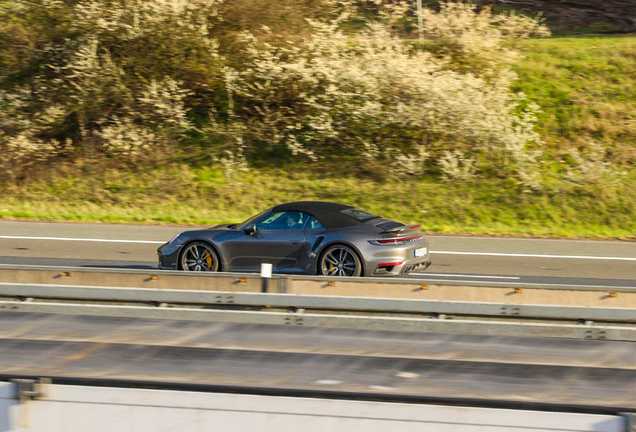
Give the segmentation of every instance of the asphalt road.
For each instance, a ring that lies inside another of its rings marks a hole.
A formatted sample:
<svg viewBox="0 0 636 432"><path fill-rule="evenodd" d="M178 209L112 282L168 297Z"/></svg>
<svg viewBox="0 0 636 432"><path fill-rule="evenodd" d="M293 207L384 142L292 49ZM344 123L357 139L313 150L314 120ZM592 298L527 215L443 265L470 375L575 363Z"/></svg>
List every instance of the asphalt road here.
<svg viewBox="0 0 636 432"><path fill-rule="evenodd" d="M560 340L426 333L415 333L182 321L19 313L1 311L0 319L0 376L41 376L57 378L126 380L136 382L186 384L307 391L314 395L324 392L342 392L431 398L464 399L532 404L534 409L545 403L595 407L616 407L633 411L636 407L635 344L596 340Z"/></svg>
<svg viewBox="0 0 636 432"><path fill-rule="evenodd" d="M636 410L636 344L598 340L568 340L375 331L126 318L23 313L0 311L0 377L33 376L89 380L103 379L152 385L192 385L244 389L271 388L288 395L349 394L380 395L384 398L423 398L430 401L482 400L485 407L498 400L535 409L547 404L628 410ZM528 282L636 286L636 243L625 242L429 236L434 264L426 273L410 277ZM14 222L0 220L0 264L10 264L130 268L156 268L156 248L184 228L173 227Z"/></svg>
<svg viewBox="0 0 636 432"><path fill-rule="evenodd" d="M625 286L636 286L636 242L580 240L565 240L440 236L428 236L431 248L433 264L425 273L409 276L417 279L438 278L486 281L490 280L538 283ZM186 227L140 226L101 224L83 224L0 221L0 264L127 268L156 268L156 248Z"/></svg>

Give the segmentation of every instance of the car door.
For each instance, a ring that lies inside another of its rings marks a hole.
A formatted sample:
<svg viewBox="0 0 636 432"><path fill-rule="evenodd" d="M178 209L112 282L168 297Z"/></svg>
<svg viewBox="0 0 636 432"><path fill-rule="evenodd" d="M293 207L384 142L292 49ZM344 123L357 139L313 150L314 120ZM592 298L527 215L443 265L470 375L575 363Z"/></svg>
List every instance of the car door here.
<svg viewBox="0 0 636 432"><path fill-rule="evenodd" d="M232 270L245 271L259 271L261 263L272 263L274 270L283 270L294 266L297 262L304 244L305 237L303 229L309 216L299 212L278 212L266 215L254 223L256 230L252 235L240 230L235 234L230 246L231 254L230 265Z"/></svg>

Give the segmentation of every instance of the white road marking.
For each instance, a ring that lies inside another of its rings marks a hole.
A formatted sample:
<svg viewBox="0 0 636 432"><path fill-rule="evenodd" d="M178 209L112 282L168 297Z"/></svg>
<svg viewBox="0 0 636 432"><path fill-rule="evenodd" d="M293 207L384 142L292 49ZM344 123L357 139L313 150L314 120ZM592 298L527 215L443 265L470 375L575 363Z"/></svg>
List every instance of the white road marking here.
<svg viewBox="0 0 636 432"><path fill-rule="evenodd" d="M520 277L504 276L499 276L479 275L475 275L453 274L445 274L423 273L411 273L411 275L424 276L447 277L454 277L477 278L500 279L520 279Z"/></svg>
<svg viewBox="0 0 636 432"><path fill-rule="evenodd" d="M401 378L412 379L416 378L420 376L420 374L411 372L398 372L394 375Z"/></svg>
<svg viewBox="0 0 636 432"><path fill-rule="evenodd" d="M314 382L315 384L326 385L337 385L342 383L342 381L336 380L318 380Z"/></svg>
<svg viewBox="0 0 636 432"><path fill-rule="evenodd" d="M467 255L484 256L520 257L539 258L551 258L574 259L606 260L636 261L636 257L610 257L588 256L557 255L527 254L505 253L475 252L440 251L430 251L431 254Z"/></svg>
<svg viewBox="0 0 636 432"><path fill-rule="evenodd" d="M0 235L0 239L13 239L36 240L66 241L76 241L93 242L116 243L130 243L153 244L162 244L167 241L158 241L136 240L109 239L100 239L78 238L45 237L12 236L4 236Z"/></svg>

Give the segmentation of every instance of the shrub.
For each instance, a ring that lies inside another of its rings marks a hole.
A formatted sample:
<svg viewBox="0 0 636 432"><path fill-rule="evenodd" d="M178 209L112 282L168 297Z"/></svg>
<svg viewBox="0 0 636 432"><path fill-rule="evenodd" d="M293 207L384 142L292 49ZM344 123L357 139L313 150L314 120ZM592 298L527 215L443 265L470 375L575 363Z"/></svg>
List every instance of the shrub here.
<svg viewBox="0 0 636 432"><path fill-rule="evenodd" d="M101 1L87 0L71 2L11 0L4 2L0 14L0 20L12 23L3 33L3 38L12 42L2 47L2 59L16 68L6 68L0 82L0 152L14 151L21 146L20 158L25 158L29 152L41 160L43 154L51 154L61 141L71 140L79 150L89 145L97 156L108 153L126 160L150 147L155 152L170 145L173 153L192 127L185 101L197 91L207 92L205 82L221 70L217 44L210 30L217 17L219 0L125 0ZM15 59L26 56L19 48L30 37L36 41L22 68ZM4 165L11 163L9 157L3 159ZM31 34L27 33L29 26L34 26Z"/></svg>
<svg viewBox="0 0 636 432"><path fill-rule="evenodd" d="M453 177L450 159L461 153L464 161L473 160L475 168L502 176L515 175L523 184L538 187L537 163L541 139L534 129L536 105L524 104L525 95L509 90L516 77L506 62L512 52L502 45L509 38L526 37L533 33L546 34L547 30L538 21L514 15L494 17L487 8L476 14L473 5L449 2L438 12L428 11L424 16L425 27L440 45L455 49L444 51L444 55L434 55L402 41L391 33L391 24L396 18L395 13L382 14L353 35L343 34L340 24L350 17L351 3L336 2L342 8L336 18L330 21L309 21L312 30L310 38L301 45L290 42L284 45L273 45L246 31L241 36L250 60L242 70L227 69L225 75L233 116L246 124L244 135L248 147L272 147L284 145L294 153L313 159L345 155L358 156L390 166L397 172L409 161L407 171L416 174L422 172L425 162L439 164L448 177ZM470 176L474 171L472 161L463 172L462 177ZM465 61L469 56L474 64L467 69ZM478 38L487 40L477 44L471 43Z"/></svg>
<svg viewBox="0 0 636 432"><path fill-rule="evenodd" d="M296 24L289 40L265 27L259 35L244 30L237 35L241 45L234 44L227 30L241 21L230 15L243 7L234 0L225 9L222 0L40 0L6 0L0 4L0 21L7 23L0 33L0 64L4 65L0 77L0 149L4 171L19 158L16 167L75 149L89 157L148 164L147 154L191 152L193 141L207 139L211 144L204 148L230 172L246 168L246 158L280 147L307 161L347 158L400 175L418 175L432 169L450 179L467 179L478 173L516 178L523 183L537 188L541 140L534 128L536 107L527 103L523 94L509 90L516 77L509 66L514 54L505 41L549 33L539 21L512 14L493 15L487 7L477 11L472 4L445 2L439 12L425 11L423 18L429 41L423 45L401 41L392 31L392 26L408 12L408 3L388 2L373 18L356 17L366 23L363 28L350 34L342 33L343 24L356 13L357 2L348 0L305 0L297 6L304 14L323 14L323 19L308 19L302 32ZM233 21L224 28L221 14L225 11ZM269 15L266 22L278 22Z"/></svg>

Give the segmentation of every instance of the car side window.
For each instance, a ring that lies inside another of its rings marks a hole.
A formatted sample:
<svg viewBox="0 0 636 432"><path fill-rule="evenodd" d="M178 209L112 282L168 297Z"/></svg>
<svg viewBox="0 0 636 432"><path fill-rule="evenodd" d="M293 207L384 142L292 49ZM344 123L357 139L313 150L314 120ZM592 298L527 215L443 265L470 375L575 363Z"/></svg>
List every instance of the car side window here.
<svg viewBox="0 0 636 432"><path fill-rule="evenodd" d="M305 230L310 230L325 229L325 228L322 223L319 222L315 217L311 216L310 216L308 220L306 227L305 225Z"/></svg>
<svg viewBox="0 0 636 432"><path fill-rule="evenodd" d="M307 220L308 215L298 212L288 211L290 212L279 212L273 213L255 224L257 229L262 230L302 230Z"/></svg>

